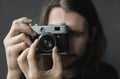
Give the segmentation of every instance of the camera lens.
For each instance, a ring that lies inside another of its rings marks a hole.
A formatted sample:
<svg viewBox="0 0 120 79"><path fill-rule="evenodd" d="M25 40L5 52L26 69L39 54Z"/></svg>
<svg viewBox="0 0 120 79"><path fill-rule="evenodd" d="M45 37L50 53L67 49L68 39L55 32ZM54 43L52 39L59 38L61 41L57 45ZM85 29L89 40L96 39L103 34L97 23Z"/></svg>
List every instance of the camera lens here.
<svg viewBox="0 0 120 79"><path fill-rule="evenodd" d="M55 37L51 34L45 34L39 37L40 42L39 43L39 47L42 51L47 52L53 51L52 50L56 44L56 42Z"/></svg>

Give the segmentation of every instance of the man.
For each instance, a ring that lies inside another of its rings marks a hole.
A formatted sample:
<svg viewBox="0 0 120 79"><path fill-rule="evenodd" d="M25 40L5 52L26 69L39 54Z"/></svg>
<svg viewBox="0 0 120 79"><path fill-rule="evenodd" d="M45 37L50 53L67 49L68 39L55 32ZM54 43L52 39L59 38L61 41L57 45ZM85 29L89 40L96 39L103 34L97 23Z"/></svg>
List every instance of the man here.
<svg viewBox="0 0 120 79"><path fill-rule="evenodd" d="M23 24L23 22L27 23L31 23L33 21L32 20L25 17L13 21L10 32L9 32L4 41L6 52L8 67L8 72L7 79L15 79L13 78L20 79L23 72L24 76L25 75L26 79L63 79L61 78L70 79L79 79L77 78L84 79L98 79L98 78L102 79L106 78L113 79L118 79L118 77L114 68L102 62L101 63L101 58L103 55L105 48L106 44L105 43L105 39L103 31L98 19L97 15L92 4L89 0L54 0L49 3L49 4L45 11L44 15L42 16L40 21L41 25L60 25L61 23L65 23L69 28L71 30L69 34L69 55L59 55L59 52L57 51L57 47L54 47L53 52L52 50L52 55L36 57L37 47L39 42L38 38L32 43L28 36L26 35L34 36L37 34L27 25Z"/></svg>

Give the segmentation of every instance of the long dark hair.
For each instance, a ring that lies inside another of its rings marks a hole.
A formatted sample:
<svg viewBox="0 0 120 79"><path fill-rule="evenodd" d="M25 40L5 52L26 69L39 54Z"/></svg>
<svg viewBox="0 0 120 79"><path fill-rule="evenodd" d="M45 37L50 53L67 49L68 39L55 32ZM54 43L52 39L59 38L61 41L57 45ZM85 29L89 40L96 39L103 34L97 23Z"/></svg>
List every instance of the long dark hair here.
<svg viewBox="0 0 120 79"><path fill-rule="evenodd" d="M104 35L103 30L102 28L99 20L95 9L94 6L90 0L51 0L48 5L45 9L40 18L40 21L39 21L41 25L46 25L48 24L48 20L50 11L53 7L59 7L63 8L66 11L73 11L85 17L88 23L89 33L90 38L90 42L89 42L85 53L83 57L84 61L82 71L81 69L82 74L84 72L93 71L90 69L96 70L98 65L100 62L103 55L105 51L106 45L106 40ZM92 28L95 27L96 27L97 31L94 37L93 39L93 35Z"/></svg>

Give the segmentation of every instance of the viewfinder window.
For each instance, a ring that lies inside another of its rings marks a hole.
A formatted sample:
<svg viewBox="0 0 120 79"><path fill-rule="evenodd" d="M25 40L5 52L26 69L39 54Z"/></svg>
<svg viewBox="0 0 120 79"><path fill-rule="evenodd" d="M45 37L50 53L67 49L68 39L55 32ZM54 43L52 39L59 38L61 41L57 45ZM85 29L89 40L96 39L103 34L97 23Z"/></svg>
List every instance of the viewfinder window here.
<svg viewBox="0 0 120 79"><path fill-rule="evenodd" d="M60 31L60 27L55 27L55 31Z"/></svg>

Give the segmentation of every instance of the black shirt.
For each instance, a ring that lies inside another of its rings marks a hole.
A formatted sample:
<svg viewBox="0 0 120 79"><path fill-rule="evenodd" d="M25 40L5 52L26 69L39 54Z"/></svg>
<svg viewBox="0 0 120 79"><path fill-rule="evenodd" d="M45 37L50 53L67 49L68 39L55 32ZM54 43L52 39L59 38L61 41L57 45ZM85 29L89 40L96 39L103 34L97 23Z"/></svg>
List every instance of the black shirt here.
<svg viewBox="0 0 120 79"><path fill-rule="evenodd" d="M91 74L80 75L70 79L119 79L116 69L112 66L108 64L104 63L102 63L99 67L100 72L94 73L95 74L91 73ZM24 79L26 78L21 78Z"/></svg>
<svg viewBox="0 0 120 79"><path fill-rule="evenodd" d="M102 63L99 67L100 72L99 72L92 74L86 74L83 76L78 76L70 79L119 79L116 69L112 66L108 64L104 63Z"/></svg>

